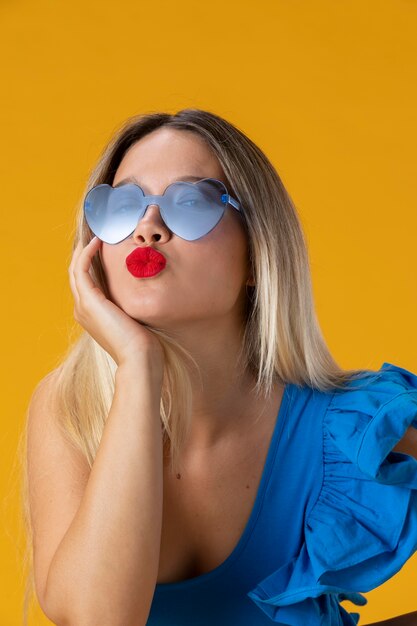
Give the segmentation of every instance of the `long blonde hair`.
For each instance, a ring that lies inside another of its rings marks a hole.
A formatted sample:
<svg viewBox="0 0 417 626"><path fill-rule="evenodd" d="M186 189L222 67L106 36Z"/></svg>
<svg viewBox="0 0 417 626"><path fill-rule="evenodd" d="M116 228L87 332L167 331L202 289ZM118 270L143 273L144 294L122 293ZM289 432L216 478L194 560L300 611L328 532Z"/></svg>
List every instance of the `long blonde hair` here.
<svg viewBox="0 0 417 626"><path fill-rule="evenodd" d="M263 152L237 127L212 112L189 108L176 113L154 112L130 117L106 146L90 175L76 213L73 247L81 240L84 247L94 235L83 217L83 200L88 190L101 183L112 184L115 173L126 151L137 141L149 133L162 127L191 131L205 140L223 168L229 193L241 202L249 245L249 260L256 286L247 287L246 317L240 357L241 363L252 372L256 380L255 393L267 395L276 381L310 386L323 391L344 387L349 380L363 377L372 370L344 370L335 362L325 342L315 313L307 248L297 211L276 170ZM83 454L92 467L113 398L116 366L113 358L84 330L69 346L53 371L58 373L55 393L60 411L60 426L68 440ZM163 330L147 326L149 330L157 334L164 350L165 368L160 410L165 452L170 455L172 471L177 471L182 443L186 436L192 413L192 396L189 367L195 364L190 354ZM34 595L32 532L29 507L26 444L26 426L21 437L19 456L22 468L22 509L27 545L23 564L28 568L24 601L24 622L26 626L29 601ZM99 255L94 255L90 274L107 298L111 299Z"/></svg>

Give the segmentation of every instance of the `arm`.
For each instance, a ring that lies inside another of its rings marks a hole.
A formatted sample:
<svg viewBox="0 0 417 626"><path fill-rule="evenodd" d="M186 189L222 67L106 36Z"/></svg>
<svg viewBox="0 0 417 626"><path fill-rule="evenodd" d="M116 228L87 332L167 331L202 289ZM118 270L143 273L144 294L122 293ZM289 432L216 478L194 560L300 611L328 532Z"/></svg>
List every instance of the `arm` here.
<svg viewBox="0 0 417 626"><path fill-rule="evenodd" d="M151 364L146 356L139 366L123 365L116 372L115 393L99 447L79 509L53 557L48 573L45 595L45 606L48 614L56 624L68 626L92 625L109 626L141 626L146 623L157 579L162 521L162 434L160 420L160 390L149 373Z"/></svg>
<svg viewBox="0 0 417 626"><path fill-rule="evenodd" d="M407 430L404 436L397 444L392 450L395 451L407 454L412 456L417 459L417 428L410 426Z"/></svg>

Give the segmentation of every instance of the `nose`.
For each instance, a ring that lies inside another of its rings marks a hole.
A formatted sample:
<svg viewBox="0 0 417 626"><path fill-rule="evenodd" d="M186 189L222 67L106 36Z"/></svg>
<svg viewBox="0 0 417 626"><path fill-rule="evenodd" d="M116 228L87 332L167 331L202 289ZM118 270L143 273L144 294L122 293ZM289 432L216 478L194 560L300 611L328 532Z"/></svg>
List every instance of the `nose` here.
<svg viewBox="0 0 417 626"><path fill-rule="evenodd" d="M168 241L172 233L163 220L161 215L159 206L156 204L150 204L146 209L144 215L140 218L132 235L133 240L137 243L150 243L156 241Z"/></svg>

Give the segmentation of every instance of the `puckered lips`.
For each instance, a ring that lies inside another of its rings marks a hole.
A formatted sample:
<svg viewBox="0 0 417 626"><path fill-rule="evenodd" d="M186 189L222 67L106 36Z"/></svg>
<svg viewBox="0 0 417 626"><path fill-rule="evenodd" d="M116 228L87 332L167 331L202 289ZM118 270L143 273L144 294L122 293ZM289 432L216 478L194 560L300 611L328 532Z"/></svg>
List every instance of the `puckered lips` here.
<svg viewBox="0 0 417 626"><path fill-rule="evenodd" d="M136 247L126 258L126 264L127 268L132 275L136 277L149 277L157 274L165 268L166 264L166 259L160 252L148 246L146 247Z"/></svg>

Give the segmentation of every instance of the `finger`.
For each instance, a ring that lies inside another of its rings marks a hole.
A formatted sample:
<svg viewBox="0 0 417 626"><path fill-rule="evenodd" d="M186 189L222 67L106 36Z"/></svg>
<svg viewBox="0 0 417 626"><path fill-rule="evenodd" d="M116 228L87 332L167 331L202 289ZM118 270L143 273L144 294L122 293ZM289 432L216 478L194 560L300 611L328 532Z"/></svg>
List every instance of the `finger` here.
<svg viewBox="0 0 417 626"><path fill-rule="evenodd" d="M95 236L89 242L79 253L76 258L74 266L75 270L84 273L88 272L91 265L92 259L100 247L102 242L99 238Z"/></svg>
<svg viewBox="0 0 417 626"><path fill-rule="evenodd" d="M82 267L85 272L91 262L92 257L96 254L102 242L97 236L94 236L81 251L77 259L76 264L79 259L83 258L83 263Z"/></svg>
<svg viewBox="0 0 417 626"><path fill-rule="evenodd" d="M74 268L75 263L82 249L82 243L80 239L77 244L73 249L71 261L68 270L70 272L72 272Z"/></svg>
<svg viewBox="0 0 417 626"><path fill-rule="evenodd" d="M81 290L90 290L97 287L94 282L89 273L89 270L91 266L92 258L100 248L102 242L99 238L95 236L90 241L78 254L74 262L74 268L73 272L75 285L79 293Z"/></svg>
<svg viewBox="0 0 417 626"><path fill-rule="evenodd" d="M74 273L74 269L75 263L82 249L82 243L80 239L75 247L74 247L70 264L68 268L68 272L70 285L76 304L79 305L79 296L77 288L75 282Z"/></svg>
<svg viewBox="0 0 417 626"><path fill-rule="evenodd" d="M73 272L69 270L69 277L70 287L75 301L78 306L79 304L79 297L77 289L74 278Z"/></svg>
<svg viewBox="0 0 417 626"><path fill-rule="evenodd" d="M70 279L76 300L78 305L80 300L80 294L83 289L91 289L96 287L88 271L92 258L99 248L102 242L99 238L95 236L88 243L84 248L81 241L78 242L74 252L69 271L70 275Z"/></svg>

